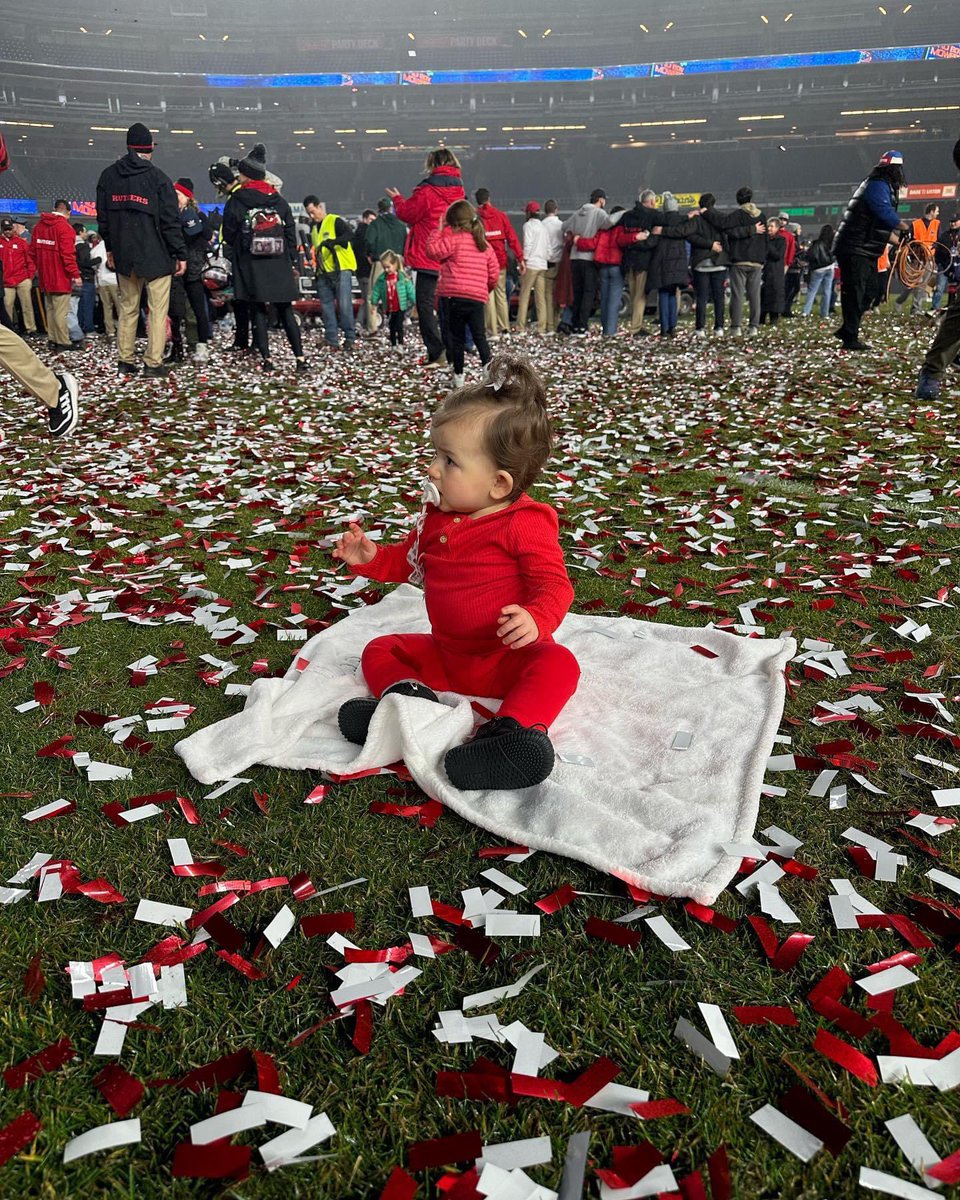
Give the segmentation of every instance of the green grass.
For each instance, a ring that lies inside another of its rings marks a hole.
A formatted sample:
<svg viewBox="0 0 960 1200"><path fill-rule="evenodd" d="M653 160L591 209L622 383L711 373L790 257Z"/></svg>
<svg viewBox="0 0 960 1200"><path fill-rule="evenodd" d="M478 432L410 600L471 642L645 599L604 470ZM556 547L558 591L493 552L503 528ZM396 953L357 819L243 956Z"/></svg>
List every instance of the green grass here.
<svg viewBox="0 0 960 1200"><path fill-rule="evenodd" d="M188 1008L143 1016L151 1027L131 1030L119 1063L143 1081L172 1077L245 1046L273 1054L286 1094L328 1112L338 1134L318 1150L322 1160L228 1185L170 1178L173 1147L213 1110L216 1096L151 1088L133 1116L142 1117L142 1144L62 1164L67 1139L116 1117L91 1083L106 1061L93 1056L101 1019L70 998L68 960L116 954L137 961L165 931L131 921L139 897L200 907L198 884L170 874L167 836L186 836L196 859L222 858L231 877L255 879L306 871L319 889L365 875L370 883L297 905L287 888L245 898L227 916L253 936L288 901L297 914L350 909L357 913L354 940L369 948L398 944L412 927L449 935L441 921L412 921L406 887L427 883L433 896L453 905L479 878L478 850L496 840L446 811L434 828L367 812L397 782L389 777L332 786L323 804L303 806L318 775L254 768L255 789L270 796L265 816L252 800L252 786L208 802L172 750L180 734L159 732L143 757L113 745L108 734L74 723L77 710L132 716L165 695L197 706L187 730L195 730L239 709L242 700L199 679L202 653L230 660L240 668L227 682L251 683L257 659L282 673L298 646L277 641L274 631L297 603L312 622L339 619L325 593L335 575L328 543L347 517L392 518L397 533L416 508L431 393L387 356L325 361L314 381L299 391L232 366L199 383L185 370L173 384L114 386L106 355L81 360L86 397L81 433L66 446L50 445L34 423L34 405L9 400L0 454L0 548L12 563L30 561L30 551L45 545L32 570L0 573L0 601L33 598L0 664L24 654L27 664L3 679L3 879L40 850L73 860L85 880L103 875L128 899L116 907L78 896L39 905L32 896L4 911L0 979L5 1064L14 1063L65 1035L78 1055L66 1066L19 1091L0 1093L0 1126L30 1108L43 1122L36 1143L0 1169L0 1196L376 1197L413 1141L478 1129L486 1143L550 1134L554 1165L529 1172L547 1186L559 1186L566 1137L587 1127L592 1163L609 1165L612 1147L650 1138L682 1177L725 1143L733 1167L734 1195L835 1200L860 1194L856 1179L861 1163L919 1182L882 1121L909 1111L944 1157L960 1146L960 1093L881 1084L874 1090L812 1051L812 1039L823 1022L804 1000L812 985L834 964L855 976L905 945L894 931L837 932L827 907L830 877L849 877L862 894L889 911L906 912L909 893L951 898L922 875L935 862L897 836L911 808L933 811L930 787L956 786L940 769L912 761L916 752L955 761L948 743L901 736L895 725L920 718L901 711L905 680L922 683L923 668L943 661L938 681L949 705L957 690L959 622L954 608L915 609L923 597L957 584L959 442L956 394L933 406L910 399L929 329L887 319L870 331L876 355L840 358L824 325L788 322L756 342L687 353L683 344L552 345L534 351L551 386L558 452L534 494L560 507L577 608L599 599L607 613L668 594L649 619L697 627L757 596L787 597L791 606L761 606L772 618L766 634L823 638L846 650L850 662L876 666L875 673L809 682L797 670L782 729L797 754L849 734L845 725L817 729L808 722L816 700L840 699L858 681L887 687L874 743L852 734L856 753L879 763L871 778L889 794L874 797L841 772L849 807L837 813L806 794L814 776L807 772L771 776L786 798L763 798L758 829L775 822L804 840L800 858L817 869L814 881L782 880L782 893L816 937L788 975L772 972L746 922L727 936L689 918L678 900L661 906L693 949L674 956L648 933L635 951L586 939L588 914L611 918L629 909L621 884L579 864L541 853L511 870L533 900L567 882L607 898L583 898L544 921L540 941L510 941L491 969L460 951L418 963L424 974L375 1015L372 1050L361 1057L350 1044L352 1020L324 1025L296 1049L289 1043L331 1013L329 969L343 965L321 937L305 940L298 931L257 962L265 978L251 983L208 951L187 965ZM606 1054L621 1066L620 1081L687 1104L691 1114L643 1125L614 1115L524 1098L516 1108L436 1097L438 1070L464 1070L481 1053L510 1069L512 1049L438 1044L430 1033L439 1011L458 1007L465 994L511 981L538 961L548 965L519 997L496 1006L502 1021L541 1030L561 1055L545 1074L569 1079ZM45 630L46 612L56 595L137 586L141 603L174 604L189 586L180 576L200 576L240 622L264 621L256 642L225 648L197 624L134 624L95 615L76 625ZM839 1100L854 1132L835 1161L825 1150L805 1166L760 1132L748 1119L765 1102L773 1103L797 1080L786 1059ZM923 952L919 983L897 994L894 1013L919 1041L933 1046L957 1024L956 958L947 942ZM698 1024L697 1001L718 1003L728 1017L743 1056L721 1081L672 1037L683 1015ZM204 824L158 819L119 830L99 812L100 804L170 787L196 801ZM863 879L845 852L840 834L850 823L895 843L909 861L895 886ZM134 769L131 781L89 784L66 759L37 758L39 748L68 733L73 748ZM867 604L836 594L834 608L813 608L850 562L844 555L872 555L872 578L859 582ZM738 1027L729 1010L736 1004L789 1004L800 1019L796 1028ZM684 550L690 528L677 523L700 507L699 534L729 538L726 557ZM187 659L131 688L126 664L148 654ZM77 802L76 813L25 825L21 813L63 795ZM929 621L934 635L912 648L881 617ZM38 950L48 985L36 1003L23 996L23 972ZM943 854L936 866L960 871L956 833L925 839ZM55 686L52 707L15 714L38 680ZM872 632L871 648L914 650L914 661L854 658ZM716 906L736 918L760 910L729 890ZM67 671L42 654L51 646L79 647ZM622 578L578 569L589 548ZM705 516L715 508L734 515L734 528L713 530ZM734 595L710 564L751 580ZM888 1051L874 1032L857 1047L871 1056ZM435 1194L438 1171L419 1176L421 1196ZM794 583L824 580L822 588L783 587L778 562ZM252 573L225 567L229 557L254 559ZM250 848L239 859L216 845L217 838ZM310 553L291 564L291 549L309 542ZM0 627L14 626L17 608L5 609ZM915 505L910 493L929 488L933 497ZM601 529L572 537L591 518Z"/></svg>

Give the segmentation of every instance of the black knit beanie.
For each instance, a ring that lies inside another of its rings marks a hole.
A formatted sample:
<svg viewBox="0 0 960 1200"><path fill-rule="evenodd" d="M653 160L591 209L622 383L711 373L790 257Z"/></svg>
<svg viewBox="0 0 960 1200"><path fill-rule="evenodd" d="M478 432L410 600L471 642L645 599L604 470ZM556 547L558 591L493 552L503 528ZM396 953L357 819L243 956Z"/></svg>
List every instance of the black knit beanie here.
<svg viewBox="0 0 960 1200"><path fill-rule="evenodd" d="M261 143L256 143L247 156L237 162L237 170L249 179L256 180L264 180L266 176L266 153L265 146Z"/></svg>
<svg viewBox="0 0 960 1200"><path fill-rule="evenodd" d="M179 184L191 193L195 193L194 181L188 177L180 177L174 182Z"/></svg>
<svg viewBox="0 0 960 1200"><path fill-rule="evenodd" d="M127 132L126 142L128 149L145 153L153 152L155 144L152 133L144 124L137 122L130 126Z"/></svg>

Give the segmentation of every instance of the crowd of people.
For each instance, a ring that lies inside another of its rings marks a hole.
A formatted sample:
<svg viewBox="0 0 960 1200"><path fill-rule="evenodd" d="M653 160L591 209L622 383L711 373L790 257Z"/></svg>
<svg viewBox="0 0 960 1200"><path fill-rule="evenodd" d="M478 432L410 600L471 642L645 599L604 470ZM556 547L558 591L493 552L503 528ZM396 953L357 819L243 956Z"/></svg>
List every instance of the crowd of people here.
<svg viewBox="0 0 960 1200"><path fill-rule="evenodd" d="M304 218L298 223L260 144L239 158L223 157L209 171L224 205L209 217L199 207L191 178L170 179L153 161L155 142L147 127L137 122L127 131L127 153L103 170L97 186L97 229L70 220L70 203L59 198L29 234L10 217L0 224L4 327L45 342L51 353L82 350L97 328L115 340L120 374L164 377L191 353L198 364L207 362L215 319L226 317L233 330L231 351L258 356L261 371L272 372L271 331L285 335L298 373L309 371L303 318L311 307L319 310L323 349L355 353L360 335L375 337L382 323L391 346L403 353L406 328L414 321L425 352L425 370L450 369L454 388L463 385L467 351L488 363L493 340L507 335L584 337L596 312L603 341L620 336L675 338L681 309L693 308L693 337L753 337L782 318L829 316L840 302L842 321L834 333L850 353L869 349L859 333L863 314L887 298L892 258L901 239L926 250L925 269L898 299L895 310L938 313L960 254L960 211L941 222L938 204L928 204L923 217L908 223L896 211L904 180L902 154L890 150L856 191L837 229L827 223L809 240L787 213L765 214L744 185L732 209L722 210L708 191L685 213L673 194L641 187L633 207L611 206L602 187L564 220L554 200L528 202L520 234L482 186L468 200L458 158L444 146L428 153L425 176L407 196L392 186L355 224L311 194L303 199ZM76 425L76 387L69 372L43 371L44 387L17 375L49 407L52 434ZM917 396L933 398L938 391L944 352L924 365ZM137 361L137 335L147 336L142 368ZM956 322L952 316L943 321L947 350Z"/></svg>

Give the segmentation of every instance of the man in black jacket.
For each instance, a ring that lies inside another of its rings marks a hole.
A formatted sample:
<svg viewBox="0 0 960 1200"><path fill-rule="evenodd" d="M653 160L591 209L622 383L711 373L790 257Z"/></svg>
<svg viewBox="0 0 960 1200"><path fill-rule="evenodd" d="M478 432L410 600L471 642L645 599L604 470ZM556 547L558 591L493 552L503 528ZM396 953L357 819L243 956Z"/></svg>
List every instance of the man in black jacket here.
<svg viewBox="0 0 960 1200"><path fill-rule="evenodd" d="M651 246L648 241L630 245L624 250L621 267L624 276L628 282L631 305L630 334L637 336L646 336L648 332L644 327L644 319L647 289L647 281L651 258L656 241ZM661 224L661 214L657 206L657 194L651 189L642 189L633 208L626 213L621 220L621 228L650 231L656 226Z"/></svg>
<svg viewBox="0 0 960 1200"><path fill-rule="evenodd" d="M736 338L742 337L742 317L745 296L749 304L749 333L754 336L759 330L761 308L760 297L763 267L767 253L767 235L766 218L760 209L752 203L752 190L748 187L741 187L736 194L737 209L724 215L712 208L702 213L706 221L715 231L724 235L730 260L730 311L731 335Z"/></svg>
<svg viewBox="0 0 960 1200"><path fill-rule="evenodd" d="M163 363L172 275L182 275L186 267L186 251L175 192L171 180L151 162L154 146L152 134L142 123L134 123L127 132L127 154L102 172L97 189L98 228L107 250L107 264L118 276L120 314L117 337L120 374L136 374L135 347L142 289L147 288L149 318L148 342L143 375L162 376L170 370Z"/></svg>

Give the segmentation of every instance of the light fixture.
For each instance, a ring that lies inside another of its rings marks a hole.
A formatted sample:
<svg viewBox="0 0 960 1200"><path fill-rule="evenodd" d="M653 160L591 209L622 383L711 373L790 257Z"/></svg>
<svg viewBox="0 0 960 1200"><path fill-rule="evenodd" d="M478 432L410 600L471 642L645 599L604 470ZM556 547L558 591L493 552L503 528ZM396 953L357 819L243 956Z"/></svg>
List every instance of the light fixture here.
<svg viewBox="0 0 960 1200"><path fill-rule="evenodd" d="M960 105L945 105L941 106L929 106L894 108L886 108L851 110L841 110L841 115L868 115L897 114L919 112L942 111L955 111L960 110Z"/></svg>
<svg viewBox="0 0 960 1200"><path fill-rule="evenodd" d="M199 40L201 40L205 41L206 39L205 35L203 33L199 33L198 36Z"/></svg>
<svg viewBox="0 0 960 1200"><path fill-rule="evenodd" d="M126 132L123 127L93 126L89 127L91 131L108 132Z"/></svg>
<svg viewBox="0 0 960 1200"><path fill-rule="evenodd" d="M791 13L786 14L784 18L785 23L790 21L794 15L793 12L789 12Z"/></svg>
<svg viewBox="0 0 960 1200"><path fill-rule="evenodd" d="M878 5L878 9L881 14L883 15L887 15L887 11L886 8L881 5Z"/></svg>
<svg viewBox="0 0 960 1200"><path fill-rule="evenodd" d="M224 34L222 38L222 42L223 41L229 40L230 35L228 34Z"/></svg>
<svg viewBox="0 0 960 1200"><path fill-rule="evenodd" d="M311 128L307 129L292 130L295 135L310 135L315 134L315 129Z"/></svg>
<svg viewBox="0 0 960 1200"><path fill-rule="evenodd" d="M112 34L112 28L109 28L104 31L104 36L108 36Z"/></svg>
<svg viewBox="0 0 960 1200"><path fill-rule="evenodd" d="M761 18L760 16L761 21L765 24L769 24L769 21L766 15L761 14Z"/></svg>
<svg viewBox="0 0 960 1200"><path fill-rule="evenodd" d="M358 131L354 128L340 128L334 130L335 133L342 134L346 134L355 133Z"/></svg>
<svg viewBox="0 0 960 1200"><path fill-rule="evenodd" d="M674 22L671 20L665 25L664 30L665 32L670 30L674 26Z"/></svg>
<svg viewBox="0 0 960 1200"><path fill-rule="evenodd" d="M407 36L409 40L414 41L416 40L415 36L412 32L408 32Z"/></svg>
<svg viewBox="0 0 960 1200"><path fill-rule="evenodd" d="M384 134L388 132L388 130L384 128L369 128L365 129L365 133L372 134Z"/></svg>
<svg viewBox="0 0 960 1200"><path fill-rule="evenodd" d="M80 32L84 33L82 34L87 34L88 30L84 27L80 27Z"/></svg>
<svg viewBox="0 0 960 1200"><path fill-rule="evenodd" d="M193 129L170 129L170 134L175 135L186 135L195 133Z"/></svg>
<svg viewBox="0 0 960 1200"><path fill-rule="evenodd" d="M517 33L526 40L527 36L526 32L522 28L518 28Z"/></svg>
<svg viewBox="0 0 960 1200"><path fill-rule="evenodd" d="M656 127L680 125L696 125L708 123L706 118L700 118L696 119L666 120L627 123L621 123L619 128Z"/></svg>
<svg viewBox="0 0 960 1200"><path fill-rule="evenodd" d="M738 121L742 122L753 121L775 120L785 119L785 114L768 114L766 115L751 115L738 117Z"/></svg>
<svg viewBox="0 0 960 1200"><path fill-rule="evenodd" d="M908 13L913 7L912 3L908 3L902 10L903 14Z"/></svg>
<svg viewBox="0 0 960 1200"><path fill-rule="evenodd" d="M16 121L0 120L0 126L39 128L55 128L54 124L28 121Z"/></svg>
<svg viewBox="0 0 960 1200"><path fill-rule="evenodd" d="M428 128L428 132L438 133L457 132L470 132L470 127L434 127Z"/></svg>
<svg viewBox="0 0 960 1200"><path fill-rule="evenodd" d="M254 130L235 130L235 135L245 135L256 136L258 131Z"/></svg>
<svg viewBox="0 0 960 1200"><path fill-rule="evenodd" d="M559 125L549 125L529 124L531 125L503 126L500 129L505 132L520 131L539 131L562 130L585 130L587 127L581 124Z"/></svg>
<svg viewBox="0 0 960 1200"><path fill-rule="evenodd" d="M542 34L542 38L546 38L548 36L552 33L552 29L551 28L547 28Z"/></svg>

